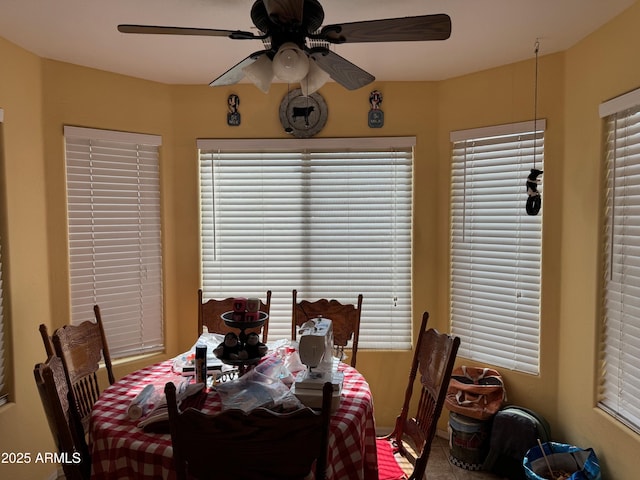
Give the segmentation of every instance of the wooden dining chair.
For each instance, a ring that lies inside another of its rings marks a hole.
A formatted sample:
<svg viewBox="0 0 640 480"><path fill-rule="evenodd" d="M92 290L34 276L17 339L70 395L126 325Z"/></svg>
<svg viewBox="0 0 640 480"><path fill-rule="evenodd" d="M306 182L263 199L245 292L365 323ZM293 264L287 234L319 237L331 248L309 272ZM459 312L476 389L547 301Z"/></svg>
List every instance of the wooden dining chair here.
<svg viewBox="0 0 640 480"><path fill-rule="evenodd" d="M422 480L428 461L432 443L436 433L438 423L444 404L448 387L460 342L459 338L427 328L429 313L424 312L412 363L404 401L400 415L397 417L395 427L391 434L377 439L377 446L379 470L382 474L383 470L393 471L389 468L383 469L381 465L393 465L400 466L397 461L399 455L414 467L403 476L381 475L379 480L392 480L406 478L410 480ZM412 401L415 380L418 373L420 373L419 402Z"/></svg>
<svg viewBox="0 0 640 480"><path fill-rule="evenodd" d="M97 373L99 369L99 362L103 360L110 385L115 382L110 355L103 327L99 305L94 305L94 311L96 322L86 321L78 325L66 325L58 329L53 333L52 338L56 354L62 361L68 385L71 395L85 432L88 432L89 421L92 407L101 393Z"/></svg>
<svg viewBox="0 0 640 480"><path fill-rule="evenodd" d="M333 339L335 350L334 355L342 361L345 357L345 348L351 349L350 365L355 368L356 365L363 294L358 295L357 304L344 304L334 299L330 300L324 299L313 301L304 300L298 301L297 296L297 290L293 289L292 294L292 323L291 336L292 340L296 340L298 328L308 320L321 316L332 320L333 334Z"/></svg>
<svg viewBox="0 0 640 480"><path fill-rule="evenodd" d="M260 407L248 412L238 409L228 409L212 416L190 407L179 413L176 403L176 389L174 383L168 382L165 387L174 460L178 480L190 478L202 479L265 480L302 480L313 470L315 480L325 480L332 390L332 385L328 382L323 387L322 409L318 412L306 407L287 413L279 413Z"/></svg>
<svg viewBox="0 0 640 480"><path fill-rule="evenodd" d="M203 333L203 326L206 326L209 333L225 334L231 332L235 333L239 330L227 326L220 315L233 310L234 298L230 297L222 300L210 299L204 301L202 289L198 289L198 337ZM262 326L250 329L246 329L245 333L256 333L261 336L261 341L267 344L269 319L268 317ZM260 310L268 315L270 312L271 290L266 291L266 301L260 300Z"/></svg>
<svg viewBox="0 0 640 480"><path fill-rule="evenodd" d="M91 460L83 429L69 402L69 392L62 363L56 355L48 356L47 362L37 364L34 369L35 382L43 405L50 429L55 441L59 453L65 455L62 465L66 480L85 480L90 478Z"/></svg>

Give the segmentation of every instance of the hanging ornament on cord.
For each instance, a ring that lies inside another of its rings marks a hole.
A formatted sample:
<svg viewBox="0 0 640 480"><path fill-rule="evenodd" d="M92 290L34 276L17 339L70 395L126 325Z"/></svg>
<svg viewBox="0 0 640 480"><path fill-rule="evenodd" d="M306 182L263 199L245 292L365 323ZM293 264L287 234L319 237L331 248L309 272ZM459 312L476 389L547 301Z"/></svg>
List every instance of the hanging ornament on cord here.
<svg viewBox="0 0 640 480"><path fill-rule="evenodd" d="M527 178L526 184L528 197L526 204L526 211L528 215L536 216L539 212L541 207L541 195L537 188L541 181L538 177L543 174L544 171L533 168Z"/></svg>
<svg viewBox="0 0 640 480"><path fill-rule="evenodd" d="M536 155L537 133L537 106L538 84L538 64L539 42L536 38L535 49L535 70L534 115L534 136L533 159L533 166L527 178L526 185L526 190L528 195L526 203L526 211L528 215L536 216L540 210L542 201L541 194L538 190L538 187L541 183L540 175L542 175L543 171L536 168Z"/></svg>

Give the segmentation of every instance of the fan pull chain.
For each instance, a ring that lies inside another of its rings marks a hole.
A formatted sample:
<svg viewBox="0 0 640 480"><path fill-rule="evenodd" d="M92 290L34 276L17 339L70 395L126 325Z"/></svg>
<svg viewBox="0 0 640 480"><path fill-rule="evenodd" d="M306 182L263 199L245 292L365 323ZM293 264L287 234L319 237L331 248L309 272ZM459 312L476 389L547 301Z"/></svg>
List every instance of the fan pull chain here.
<svg viewBox="0 0 640 480"><path fill-rule="evenodd" d="M286 109L287 113L289 111L290 93L290 85L291 84L287 83L287 104ZM290 124L291 121L289 119L289 126L285 128L285 133L289 134L293 134L293 129L291 125Z"/></svg>
<svg viewBox="0 0 640 480"><path fill-rule="evenodd" d="M533 166L527 178L526 185L526 190L528 195L526 203L526 211L528 215L534 216L539 213L541 206L541 195L537 188L541 181L538 177L543 174L542 170L537 169L536 164L537 150L536 152L537 142L537 126L538 80L538 59L540 42L537 38L534 46L535 60L534 103L534 111L533 162Z"/></svg>
<svg viewBox="0 0 640 480"><path fill-rule="evenodd" d="M536 143L537 135L537 119L538 89L538 62L539 48L540 44L537 38L534 46L535 60L535 69L534 92L534 135L533 158L533 164L534 170L536 167L536 153L537 141Z"/></svg>

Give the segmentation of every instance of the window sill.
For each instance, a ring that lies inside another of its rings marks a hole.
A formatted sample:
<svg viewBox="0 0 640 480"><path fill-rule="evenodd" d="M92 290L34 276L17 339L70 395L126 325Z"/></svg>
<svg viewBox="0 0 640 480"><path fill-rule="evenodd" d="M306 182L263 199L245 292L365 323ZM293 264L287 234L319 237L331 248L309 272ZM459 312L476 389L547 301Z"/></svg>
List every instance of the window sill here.
<svg viewBox="0 0 640 480"><path fill-rule="evenodd" d="M155 352L142 354L133 356L123 357L112 361L112 367L119 367L124 366L135 363L145 360L153 359L153 363L165 360L166 358L165 352L161 351L159 352ZM100 366L104 368L104 363L101 363Z"/></svg>
<svg viewBox="0 0 640 480"><path fill-rule="evenodd" d="M0 400L4 403L0 403L0 415L2 415L12 409L12 408L15 404L15 402L10 401L8 397L8 395L6 395L4 399L5 400Z"/></svg>

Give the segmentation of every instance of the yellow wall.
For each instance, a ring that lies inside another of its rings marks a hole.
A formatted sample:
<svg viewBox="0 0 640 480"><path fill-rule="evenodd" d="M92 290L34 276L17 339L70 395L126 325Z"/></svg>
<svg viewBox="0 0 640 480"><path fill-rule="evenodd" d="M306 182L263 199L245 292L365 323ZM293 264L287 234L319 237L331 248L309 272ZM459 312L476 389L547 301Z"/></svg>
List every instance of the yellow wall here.
<svg viewBox="0 0 640 480"><path fill-rule="evenodd" d="M278 107L287 87L276 84L266 96L250 85L214 89L204 86L169 86L43 59L0 39L0 108L4 108L4 155L6 164L13 346L16 353L14 366L15 394L12 404L0 408L0 451L45 452L54 448L34 386L31 367L45 356L36 328L41 321L53 328L68 323L69 311L62 128L64 124L156 134L163 137L161 162L163 218L166 353L134 362L122 362L115 368L118 377L147 363L174 355L191 346L196 330L196 293L199 283L198 165L195 138L285 138L278 119ZM551 422L555 439L595 448L603 464L605 477L626 480L636 479L634 452L640 447L640 438L595 409L599 224L600 212L601 128L596 109L601 101L640 86L640 66L618 58L634 58L640 9L637 5L568 51L548 56L541 45L538 115L547 119L545 142L542 320L541 324L541 375L535 376L503 371L510 401L538 410ZM533 119L534 61L530 60L441 82L383 82L351 93L331 83L320 90L329 107L329 121L319 137L416 135L414 239L414 319L429 309L434 327L448 331L448 284L450 131ZM378 426L391 426L402 401L411 352L360 352L359 367L373 388ZM375 87L384 94L385 127L377 131L367 128L368 94ZM1 478L46 478L53 469L51 465L0 466ZM226 126L226 98L231 93L240 95L241 127Z"/></svg>
<svg viewBox="0 0 640 480"><path fill-rule="evenodd" d="M558 334L560 338L559 361L561 367L557 391L558 403L557 415L562 421L559 431L577 443L592 445L600 455L604 471L612 472L610 478L636 479L639 473L632 471L631 465L638 464L637 456L640 451L640 436L623 427L594 407L597 384L597 345L599 330L599 284L602 274L598 261L601 242L601 229L604 163L602 158L603 124L598 117L598 106L602 102L640 87L640 64L636 61L640 35L637 27L640 17L640 4L636 3L626 15L607 25L587 38L566 54L565 97L566 103L564 165L565 175L561 186L565 213L562 226L562 244L560 269L562 273L562 306Z"/></svg>
<svg viewBox="0 0 640 480"><path fill-rule="evenodd" d="M14 369L8 372L13 378L14 392L11 403L0 408L0 452L38 452L55 451L53 442L34 383L33 366L44 358L42 343L36 344L38 323L50 319L50 286L48 278L47 233L46 227L44 157L42 100L43 94L41 61L35 56L17 48L0 38L0 108L4 108L3 138L6 182L1 188L6 188L7 206L7 252L3 251L3 263L8 261L10 270L4 280L10 284L12 320L10 334L4 337L12 343L14 354ZM52 469L51 465L12 465L0 464L0 475L4 478L45 478Z"/></svg>

